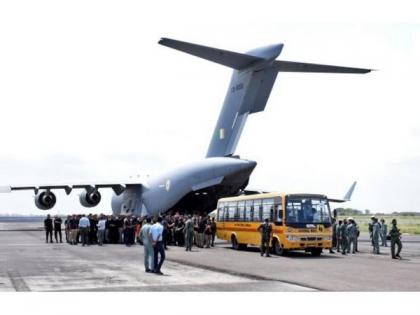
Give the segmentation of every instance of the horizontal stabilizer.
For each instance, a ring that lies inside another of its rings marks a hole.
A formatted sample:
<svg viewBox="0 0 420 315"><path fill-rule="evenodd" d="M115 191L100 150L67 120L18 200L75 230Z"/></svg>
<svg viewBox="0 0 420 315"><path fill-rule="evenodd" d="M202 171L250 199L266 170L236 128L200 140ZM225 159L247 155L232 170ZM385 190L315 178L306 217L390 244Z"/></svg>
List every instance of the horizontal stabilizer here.
<svg viewBox="0 0 420 315"><path fill-rule="evenodd" d="M355 181L351 186L343 198L344 199L335 199L329 198L327 199L331 202L335 202L338 203L347 202L351 200L351 196L352 196L354 190L357 183L357 181Z"/></svg>
<svg viewBox="0 0 420 315"><path fill-rule="evenodd" d="M264 60L264 59L245 54L238 53L220 49L199 45L181 41L165 38L160 38L159 44L196 56L211 61L239 70L244 69L251 66L256 63Z"/></svg>
<svg viewBox="0 0 420 315"><path fill-rule="evenodd" d="M356 73L363 74L371 72L371 69L356 68L327 65L307 63L295 62L287 61L283 61L275 60L274 63L274 67L276 67L277 71L282 72L302 72L325 73Z"/></svg>

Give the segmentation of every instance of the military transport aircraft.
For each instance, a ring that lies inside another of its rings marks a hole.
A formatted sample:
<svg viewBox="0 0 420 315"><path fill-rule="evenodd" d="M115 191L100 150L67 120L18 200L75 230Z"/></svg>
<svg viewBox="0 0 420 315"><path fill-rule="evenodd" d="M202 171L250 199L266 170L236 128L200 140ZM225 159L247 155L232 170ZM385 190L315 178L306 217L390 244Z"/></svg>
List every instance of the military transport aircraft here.
<svg viewBox="0 0 420 315"><path fill-rule="evenodd" d="M63 190L69 195L73 189L81 189L80 202L84 207L95 207L101 200L100 189L111 188L114 193L112 200L112 210L114 214L154 215L173 209L177 209L189 212L195 210L198 204L201 211L209 212L215 209L218 199L243 193L248 184L250 176L257 164L255 161L242 159L234 153L249 114L263 111L265 107L278 73L283 72L357 73L362 74L370 72L370 69L353 68L276 60L283 48L283 43L252 50L244 54L194 44L166 38L161 38L159 44L205 59L221 64L234 69L228 89L208 150L206 157L202 160L168 172L158 177L150 179L146 182L78 183L61 185L11 186L0 187L1 193L22 190L33 190L35 194L35 205L42 210L48 210L55 206L56 200L55 190ZM336 199L333 201L346 201L351 194L342 199Z"/></svg>

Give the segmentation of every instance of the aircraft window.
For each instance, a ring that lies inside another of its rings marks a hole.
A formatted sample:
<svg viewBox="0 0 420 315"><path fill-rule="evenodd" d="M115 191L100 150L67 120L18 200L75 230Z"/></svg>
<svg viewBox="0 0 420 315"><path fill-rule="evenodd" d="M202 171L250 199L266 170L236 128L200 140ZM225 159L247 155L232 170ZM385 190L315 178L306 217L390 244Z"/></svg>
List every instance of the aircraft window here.
<svg viewBox="0 0 420 315"><path fill-rule="evenodd" d="M245 203L245 201L239 201L238 204L237 211L237 215L235 220L238 221L243 221L244 217Z"/></svg>
<svg viewBox="0 0 420 315"><path fill-rule="evenodd" d="M253 200L247 200L245 204L245 216L244 214L245 221L252 221L252 218Z"/></svg>
<svg viewBox="0 0 420 315"><path fill-rule="evenodd" d="M253 216L252 220L260 222L261 220L262 200L260 199L256 200L254 200L254 207Z"/></svg>

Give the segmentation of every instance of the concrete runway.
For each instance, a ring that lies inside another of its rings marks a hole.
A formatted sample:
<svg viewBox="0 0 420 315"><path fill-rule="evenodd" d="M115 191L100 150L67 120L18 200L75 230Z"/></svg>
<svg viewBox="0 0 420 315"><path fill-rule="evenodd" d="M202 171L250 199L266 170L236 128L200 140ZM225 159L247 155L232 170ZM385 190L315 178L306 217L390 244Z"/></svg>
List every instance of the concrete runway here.
<svg viewBox="0 0 420 315"><path fill-rule="evenodd" d="M193 248L193 252L187 252L182 248L171 246L167 253L167 258L162 269L164 276L145 273L143 266L143 247L138 245L127 247L123 245L88 246L61 244L46 244L43 231L2 231L0 233L0 291L312 291L316 290L329 291L420 291L420 244L415 237L403 245L402 260L391 260L388 248L381 247L382 255L373 255L368 242L360 242L360 254L344 256L339 254L324 254L320 257L313 257L305 253L295 252L283 257L274 256L270 258L260 257L257 247L242 251L233 251L226 242L218 242L216 248L206 249Z"/></svg>

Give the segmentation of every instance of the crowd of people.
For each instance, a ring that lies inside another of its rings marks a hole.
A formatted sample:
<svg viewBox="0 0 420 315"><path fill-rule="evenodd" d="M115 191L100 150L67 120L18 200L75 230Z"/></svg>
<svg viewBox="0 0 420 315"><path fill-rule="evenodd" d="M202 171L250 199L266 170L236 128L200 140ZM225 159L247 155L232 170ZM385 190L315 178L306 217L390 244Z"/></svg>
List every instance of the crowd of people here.
<svg viewBox="0 0 420 315"><path fill-rule="evenodd" d="M80 243L84 245L123 244L130 246L138 243L144 245L144 264L146 272L153 272L157 274L162 274L161 267L165 258L165 250L171 245L185 247L185 251L190 251L194 245L200 248L208 248L213 247L216 234L216 223L214 217L195 215L183 215L177 213L154 217L117 216L95 215L76 215L68 216L64 222L65 241L72 246ZM401 259L400 253L402 248L400 231L397 226L397 221L393 219L391 229L388 234L388 227L384 219L379 220L373 215L369 227L369 232L373 254L380 254L380 246L388 247L388 238L391 242L391 255L393 259ZM360 233L359 227L354 218L350 217L339 221L332 219L332 247L330 253L340 252L344 255L358 253L358 240ZM46 233L46 242L53 242L53 230L56 243L62 243L62 219L58 216L52 218L49 214L43 223ZM266 218L257 230L261 233L261 255L269 256L270 241L272 234L272 226Z"/></svg>
<svg viewBox="0 0 420 315"><path fill-rule="evenodd" d="M144 257L145 271L162 275L161 267L165 258L165 250L171 245L185 247L185 251L190 251L194 245L200 248L208 248L213 247L216 234L216 224L215 219L208 216L193 215L183 215L177 213L154 217L116 216L85 214L68 216L64 222L65 241L72 246L80 243L84 246L94 245L103 246L103 244L123 244L130 246L138 243L144 245ZM53 231L56 243L63 242L62 230L63 220L58 216L52 217L48 215L44 222L44 227L46 234L46 242L53 243Z"/></svg>
<svg viewBox="0 0 420 315"><path fill-rule="evenodd" d="M380 246L388 247L388 240L391 240L391 255L393 259L401 259L400 253L402 248L400 228L398 230L396 218L392 220L392 228L388 233L388 226L383 218L380 220L374 216L372 216L368 227L372 248L372 252L375 254L380 254ZM333 218L333 233L332 238L333 246L330 250L330 253L334 253L333 248L345 255L350 253L355 254L358 250L358 240L360 233L359 227L355 220L351 217L337 221Z"/></svg>
<svg viewBox="0 0 420 315"><path fill-rule="evenodd" d="M64 221L58 216L52 217L48 215L44 222L44 227L46 234L46 242L53 242L53 233L55 242L63 242L63 230L66 243L72 245L82 244L84 245L123 244L130 246L138 243L143 244L140 233L141 228L146 222L146 217L127 216L103 215L90 214L88 215L80 214L82 215L69 215ZM185 246L186 251L191 250L193 245L202 248L209 248L214 246L214 241L216 233L216 224L214 219L207 216L193 215L183 215L176 213L162 216L163 236L163 242L165 250L168 245ZM156 221L157 217L151 219Z"/></svg>

